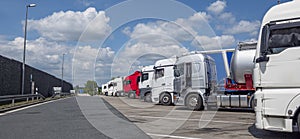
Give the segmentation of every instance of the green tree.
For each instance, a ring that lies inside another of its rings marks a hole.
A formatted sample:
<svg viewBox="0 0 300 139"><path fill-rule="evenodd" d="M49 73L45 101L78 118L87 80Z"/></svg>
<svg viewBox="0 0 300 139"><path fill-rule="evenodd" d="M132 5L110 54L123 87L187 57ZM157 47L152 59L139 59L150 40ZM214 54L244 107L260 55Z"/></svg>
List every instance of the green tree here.
<svg viewBox="0 0 300 139"><path fill-rule="evenodd" d="M92 95L96 94L97 92L98 85L97 84L95 81L88 80L86 84L85 83L84 92L89 94Z"/></svg>

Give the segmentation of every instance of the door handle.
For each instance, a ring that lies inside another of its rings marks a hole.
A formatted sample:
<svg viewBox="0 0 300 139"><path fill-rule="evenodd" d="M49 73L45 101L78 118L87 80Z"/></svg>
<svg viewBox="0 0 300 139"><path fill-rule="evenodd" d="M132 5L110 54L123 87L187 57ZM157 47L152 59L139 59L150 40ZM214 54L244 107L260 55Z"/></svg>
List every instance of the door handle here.
<svg viewBox="0 0 300 139"><path fill-rule="evenodd" d="M163 86L165 86L165 83L160 84Z"/></svg>

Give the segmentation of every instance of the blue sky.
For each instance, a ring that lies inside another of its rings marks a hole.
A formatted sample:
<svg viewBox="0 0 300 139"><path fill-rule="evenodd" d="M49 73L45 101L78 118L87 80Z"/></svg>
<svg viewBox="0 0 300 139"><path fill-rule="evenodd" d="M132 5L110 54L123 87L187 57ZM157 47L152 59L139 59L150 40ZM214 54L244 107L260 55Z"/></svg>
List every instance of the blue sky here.
<svg viewBox="0 0 300 139"><path fill-rule="evenodd" d="M224 48L234 48L238 42L242 41L257 40L257 37L261 20L265 12L272 6L277 4L277 0L251 0L246 1L236 0L219 1L213 0L180 0L176 1L168 0L161 1L155 0L150 1L140 0L123 1L119 0L100 0L96 1L88 0L42 0L27 0L23 1L15 0L6 0L0 2L2 6L0 10L1 21L0 32L0 54L21 61L22 56L23 38L24 34L23 27L25 16L26 5L32 3L38 5L29 9L28 23L27 64L59 77L61 76L61 64L62 54L66 52L65 59L65 79L75 85L82 85L87 80L95 80L100 84L105 82L114 76L124 76L141 66L153 64L155 60L174 55L179 55L188 51L217 49ZM218 72L219 80L225 76L221 58L215 57L218 64ZM285 2L289 0L281 0L281 2Z"/></svg>

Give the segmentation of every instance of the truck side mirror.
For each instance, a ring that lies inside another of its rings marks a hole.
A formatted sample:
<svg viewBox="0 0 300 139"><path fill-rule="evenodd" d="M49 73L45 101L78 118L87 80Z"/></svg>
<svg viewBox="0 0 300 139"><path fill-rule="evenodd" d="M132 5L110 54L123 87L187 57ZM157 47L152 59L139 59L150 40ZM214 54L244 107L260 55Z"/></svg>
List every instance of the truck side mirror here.
<svg viewBox="0 0 300 139"><path fill-rule="evenodd" d="M268 62L269 60L269 56L268 58L265 54L264 56L259 57L254 61L257 63L264 62Z"/></svg>

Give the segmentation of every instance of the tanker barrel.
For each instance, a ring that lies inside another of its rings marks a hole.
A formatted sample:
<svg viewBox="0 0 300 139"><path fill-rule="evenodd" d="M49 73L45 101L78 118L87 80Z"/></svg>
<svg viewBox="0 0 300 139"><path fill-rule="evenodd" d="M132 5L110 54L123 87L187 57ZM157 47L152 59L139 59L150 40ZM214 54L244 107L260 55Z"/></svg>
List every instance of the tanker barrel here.
<svg viewBox="0 0 300 139"><path fill-rule="evenodd" d="M255 54L256 50L257 42L242 42L244 43L239 43L233 54L232 58L231 59L230 70L231 74L231 79L233 79L236 83L240 83L241 84L246 83L244 75L247 74L251 74L252 76L254 66L254 62L253 61Z"/></svg>

